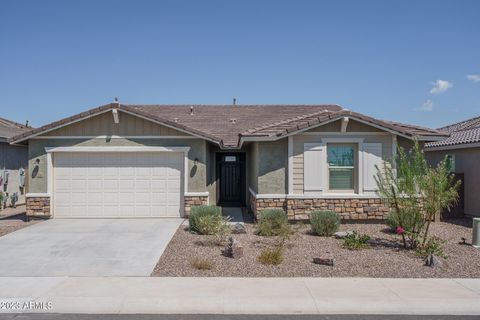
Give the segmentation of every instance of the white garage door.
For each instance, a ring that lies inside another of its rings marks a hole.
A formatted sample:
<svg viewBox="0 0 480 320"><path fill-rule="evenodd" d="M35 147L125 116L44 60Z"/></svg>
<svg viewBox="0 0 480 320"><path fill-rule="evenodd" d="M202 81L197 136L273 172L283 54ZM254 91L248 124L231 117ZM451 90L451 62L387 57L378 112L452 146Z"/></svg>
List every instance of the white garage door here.
<svg viewBox="0 0 480 320"><path fill-rule="evenodd" d="M53 159L54 165L54 217L71 218L153 217L179 217L181 213L182 187L183 153L165 152L96 152L66 153L60 152L55 154Z"/></svg>

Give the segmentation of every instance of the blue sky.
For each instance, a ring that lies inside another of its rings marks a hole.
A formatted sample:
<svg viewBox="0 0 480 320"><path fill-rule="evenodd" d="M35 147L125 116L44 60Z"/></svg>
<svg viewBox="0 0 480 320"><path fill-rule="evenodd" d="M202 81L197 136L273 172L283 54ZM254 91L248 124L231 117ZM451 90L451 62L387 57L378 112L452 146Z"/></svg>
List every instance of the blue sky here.
<svg viewBox="0 0 480 320"><path fill-rule="evenodd" d="M38 126L111 101L117 96L123 103L231 103L234 96L240 104L297 103L337 103L349 109L380 118L434 127L480 115L480 1L207 1L5 1L0 2L0 116Z"/></svg>

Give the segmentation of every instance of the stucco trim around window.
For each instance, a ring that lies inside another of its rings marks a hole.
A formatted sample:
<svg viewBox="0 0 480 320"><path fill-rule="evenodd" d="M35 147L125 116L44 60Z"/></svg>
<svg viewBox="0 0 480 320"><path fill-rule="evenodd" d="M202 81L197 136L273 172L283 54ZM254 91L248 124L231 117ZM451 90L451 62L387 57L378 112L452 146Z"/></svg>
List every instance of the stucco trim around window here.
<svg viewBox="0 0 480 320"><path fill-rule="evenodd" d="M363 194L363 158L362 160L363 146L364 138L342 137L334 138L321 138L322 143L326 145L332 143L336 143L355 144L357 147L356 153L357 161L356 166L357 164L358 168L356 168L357 173L356 182L355 180L354 190L357 189L357 192L349 193L345 194ZM328 161L329 160L325 159L323 177L328 177L329 169L328 165ZM327 189L325 189L324 194L338 194Z"/></svg>

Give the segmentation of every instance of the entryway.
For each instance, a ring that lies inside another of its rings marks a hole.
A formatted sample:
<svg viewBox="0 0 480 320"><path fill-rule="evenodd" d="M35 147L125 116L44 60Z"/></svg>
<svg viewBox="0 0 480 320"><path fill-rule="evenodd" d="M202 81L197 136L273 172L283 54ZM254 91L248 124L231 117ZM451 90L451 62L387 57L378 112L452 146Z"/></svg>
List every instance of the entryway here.
<svg viewBox="0 0 480 320"><path fill-rule="evenodd" d="M245 153L217 153L216 159L217 165L217 185L218 205L224 207L239 207L244 206L245 202Z"/></svg>

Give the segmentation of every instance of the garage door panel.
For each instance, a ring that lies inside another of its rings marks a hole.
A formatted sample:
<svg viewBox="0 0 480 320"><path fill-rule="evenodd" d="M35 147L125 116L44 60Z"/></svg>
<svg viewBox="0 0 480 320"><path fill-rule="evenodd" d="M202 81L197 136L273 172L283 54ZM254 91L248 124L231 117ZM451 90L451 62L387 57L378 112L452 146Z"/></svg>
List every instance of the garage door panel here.
<svg viewBox="0 0 480 320"><path fill-rule="evenodd" d="M57 192L55 195L55 202L60 205L62 204L66 204L71 202L71 194L70 192L66 193L67 192Z"/></svg>
<svg viewBox="0 0 480 320"><path fill-rule="evenodd" d="M135 173L136 177L149 177L153 174L151 174L151 169L148 167L142 168L144 167L136 167L135 169Z"/></svg>
<svg viewBox="0 0 480 320"><path fill-rule="evenodd" d="M111 177L117 178L119 174L119 168L117 167L106 167L104 168L103 169L103 176L104 178Z"/></svg>
<svg viewBox="0 0 480 320"><path fill-rule="evenodd" d="M87 187L89 191L94 191L92 190L98 191L102 191L103 189L103 184L101 180L87 180Z"/></svg>
<svg viewBox="0 0 480 320"><path fill-rule="evenodd" d="M70 191L71 189L71 183L70 179L57 179L56 184L58 192L59 191Z"/></svg>
<svg viewBox="0 0 480 320"><path fill-rule="evenodd" d="M103 193L103 198L102 200L104 205L107 206L113 205L118 206L119 197L118 193Z"/></svg>
<svg viewBox="0 0 480 320"><path fill-rule="evenodd" d="M75 180L73 179L70 181L63 180L61 184L65 185L65 190L71 189L72 190L87 190L87 181L82 179L82 180L79 179Z"/></svg>
<svg viewBox="0 0 480 320"><path fill-rule="evenodd" d="M102 186L104 191L107 192L114 190L118 190L118 181L117 179L113 180L112 179L104 178L102 181Z"/></svg>
<svg viewBox="0 0 480 320"><path fill-rule="evenodd" d="M96 167L90 166L86 168L86 173L89 179L90 178L94 178L94 179L102 176L102 168L100 167Z"/></svg>
<svg viewBox="0 0 480 320"><path fill-rule="evenodd" d="M147 191L151 189L150 180L144 179L138 180L138 178L136 179L134 183L134 189L137 191Z"/></svg>
<svg viewBox="0 0 480 320"><path fill-rule="evenodd" d="M75 205L78 206L78 205L82 205L85 203L85 199L87 195L87 193L85 192L72 192L70 195L70 202Z"/></svg>
<svg viewBox="0 0 480 320"><path fill-rule="evenodd" d="M90 206L91 205L98 206L96 205L101 205L103 202L103 193L97 192L88 192L86 195L86 199L85 204Z"/></svg>
<svg viewBox="0 0 480 320"><path fill-rule="evenodd" d="M165 192L167 189L167 182L164 180L152 180L151 183L151 188L152 192L158 193L159 192Z"/></svg>
<svg viewBox="0 0 480 320"><path fill-rule="evenodd" d="M54 216L75 218L84 217L100 218L105 217L171 217L180 215L182 186L183 153L132 153L126 152L116 153L89 152L91 153L60 153L54 154Z"/></svg>

